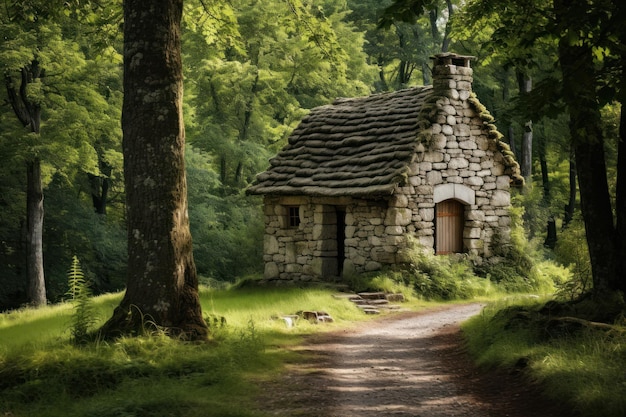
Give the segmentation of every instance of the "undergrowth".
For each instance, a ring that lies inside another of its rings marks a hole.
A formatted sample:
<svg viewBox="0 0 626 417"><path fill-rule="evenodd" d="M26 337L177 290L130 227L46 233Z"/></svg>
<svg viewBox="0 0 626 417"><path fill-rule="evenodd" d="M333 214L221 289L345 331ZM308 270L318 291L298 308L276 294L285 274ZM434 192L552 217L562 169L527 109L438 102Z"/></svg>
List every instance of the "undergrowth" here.
<svg viewBox="0 0 626 417"><path fill-rule="evenodd" d="M556 306L564 304L537 298L526 297L513 299L492 305L463 325L470 352L482 366L507 368L512 371L522 371L525 376L541 384L547 396L570 410L577 410L582 417L602 416L607 417L620 417L626 414L626 328L618 311L624 311L624 303L617 298L606 303L600 315L595 301L587 300L556 310ZM615 320L607 325L587 320L588 318L609 317L609 310Z"/></svg>
<svg viewBox="0 0 626 417"><path fill-rule="evenodd" d="M559 288L571 287L572 274L569 269L547 259L538 242L528 240L523 227L523 207L514 207L510 209L511 227L510 236L494 235L490 245L491 257L481 258L467 254L435 255L432 249L420 246L416 240L409 238L405 248L401 249L405 263L401 266L386 271L381 274L350 277L348 282L355 290L377 290L401 292L423 299L442 301L487 298L519 293L552 294Z"/></svg>

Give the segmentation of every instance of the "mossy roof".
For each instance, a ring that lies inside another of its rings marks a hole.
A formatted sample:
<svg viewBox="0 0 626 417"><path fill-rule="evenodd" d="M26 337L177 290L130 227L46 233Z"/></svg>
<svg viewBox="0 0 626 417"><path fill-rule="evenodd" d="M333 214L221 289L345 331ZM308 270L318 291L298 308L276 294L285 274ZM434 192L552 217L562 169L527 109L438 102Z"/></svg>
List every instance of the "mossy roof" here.
<svg viewBox="0 0 626 417"><path fill-rule="evenodd" d="M356 98L343 98L335 100L332 104L315 108L305 117L289 138L288 144L271 160L269 169L256 177L256 181L247 191L253 194L332 196L371 196L391 194L397 184L405 178L409 165L418 145L417 135L418 131L419 111L432 88L426 86Z"/></svg>
<svg viewBox="0 0 626 417"><path fill-rule="evenodd" d="M290 136L287 144L270 162L270 168L258 175L255 182L247 189L248 194L325 196L380 197L391 195L398 184L406 180L409 167L419 145L419 133L431 123L422 119L425 112L421 112L426 102L433 103L432 86L422 86L386 93L377 94L366 97L337 99L331 104L312 109ZM513 159L514 171L519 172L519 165Z"/></svg>

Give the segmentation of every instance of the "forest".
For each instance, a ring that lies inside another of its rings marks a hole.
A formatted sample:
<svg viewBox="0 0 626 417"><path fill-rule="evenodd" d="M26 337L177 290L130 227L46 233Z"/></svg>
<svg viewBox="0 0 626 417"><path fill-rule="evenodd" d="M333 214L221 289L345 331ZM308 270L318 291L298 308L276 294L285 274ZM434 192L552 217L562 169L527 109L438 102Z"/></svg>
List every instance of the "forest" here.
<svg viewBox="0 0 626 417"><path fill-rule="evenodd" d="M518 160L527 184L515 198L515 207L523 215L525 238L541 247L541 255L571 269L580 293L592 289L625 290L626 234L626 129L622 112L626 58L626 6L617 1L566 1L438 0L279 0L186 0L182 20L182 55L184 82L185 157L193 253L200 283L212 287L262 274L263 216L260 199L244 192L308 111L340 97L355 97L431 83L430 56L447 51L474 56L474 91L491 113ZM0 118L0 206L1 311L27 304L63 301L68 291L67 272L76 256L95 294L118 291L125 287L127 260L127 235L121 124L123 92L122 0L80 1L4 0L0 13L0 59L4 73ZM45 288L29 288L33 276L45 277ZM39 267L32 256L43 258ZM32 251L38 241L42 251Z"/></svg>

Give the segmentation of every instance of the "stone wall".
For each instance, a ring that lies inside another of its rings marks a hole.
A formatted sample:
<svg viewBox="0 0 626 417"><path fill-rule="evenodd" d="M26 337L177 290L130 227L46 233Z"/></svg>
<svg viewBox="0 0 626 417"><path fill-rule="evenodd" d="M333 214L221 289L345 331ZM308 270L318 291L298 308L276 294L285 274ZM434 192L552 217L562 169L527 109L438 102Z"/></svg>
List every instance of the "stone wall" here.
<svg viewBox="0 0 626 417"><path fill-rule="evenodd" d="M460 184L459 190L466 189L467 197L452 196L465 204L464 248L468 253L482 257L491 257L491 243L495 233L507 240L510 233L510 177L505 172L504 158L497 146L497 137L493 137L494 126L490 124L491 116L487 113L481 114L480 105L471 90L472 72L467 58L458 65L450 62L435 62L433 94L431 100L436 110L430 113L430 127L420 137L427 138L410 167L408 186L401 192L412 196L409 208L414 211L413 223L417 226L416 235L421 244L428 247L434 247L434 205L445 198L436 198L436 188L444 190L452 188L451 184Z"/></svg>
<svg viewBox="0 0 626 417"><path fill-rule="evenodd" d="M399 241L404 241L405 228L398 226L398 222L406 224L411 221L412 215L407 209L398 213L387 209L388 203L384 200L369 200L350 198L298 197L272 197L266 196L264 200L266 226L264 242L265 279L274 280L308 281L321 278L331 279L337 277L339 271L337 238L337 207L345 214L345 261L342 267L344 274L356 273L379 270L383 264L395 264ZM287 227L288 207L298 206L300 213L300 223L298 227Z"/></svg>

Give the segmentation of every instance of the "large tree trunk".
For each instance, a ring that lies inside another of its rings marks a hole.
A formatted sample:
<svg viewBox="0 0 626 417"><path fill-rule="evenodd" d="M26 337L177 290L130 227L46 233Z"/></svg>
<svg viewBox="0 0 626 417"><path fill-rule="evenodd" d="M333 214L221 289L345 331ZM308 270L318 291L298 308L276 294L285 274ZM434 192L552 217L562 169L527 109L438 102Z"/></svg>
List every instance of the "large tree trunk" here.
<svg viewBox="0 0 626 417"><path fill-rule="evenodd" d="M599 294L612 290L616 267L615 230L606 174L606 168L600 114L596 98L596 87L591 47L586 44L570 44L568 36L564 35L559 42L559 55L563 78L563 96L570 115L570 132L577 168L581 205L590 256L595 293ZM586 2L577 1L572 5L570 1L555 0L554 4L556 16L568 12L573 7L579 9L582 14L586 9ZM578 27L563 27L562 30L578 33Z"/></svg>
<svg viewBox="0 0 626 417"><path fill-rule="evenodd" d="M99 331L105 337L140 333L150 324L166 330L171 334L189 339L206 339L208 331L199 303L197 274L193 258L187 206L187 191L184 162L184 129L182 113L182 75L180 25L183 4L182 0L157 0L149 2L138 0L125 0L124 5L124 93L122 124L128 231L128 276L125 296L109 320Z"/></svg>
<svg viewBox="0 0 626 417"><path fill-rule="evenodd" d="M43 264L43 225L44 219L43 190L41 172L41 164L39 159L35 158L27 163L27 232L26 236L27 242L26 252L27 256L27 268L29 280L28 287L28 298L30 303L37 306L45 305L47 301L44 271Z"/></svg>

